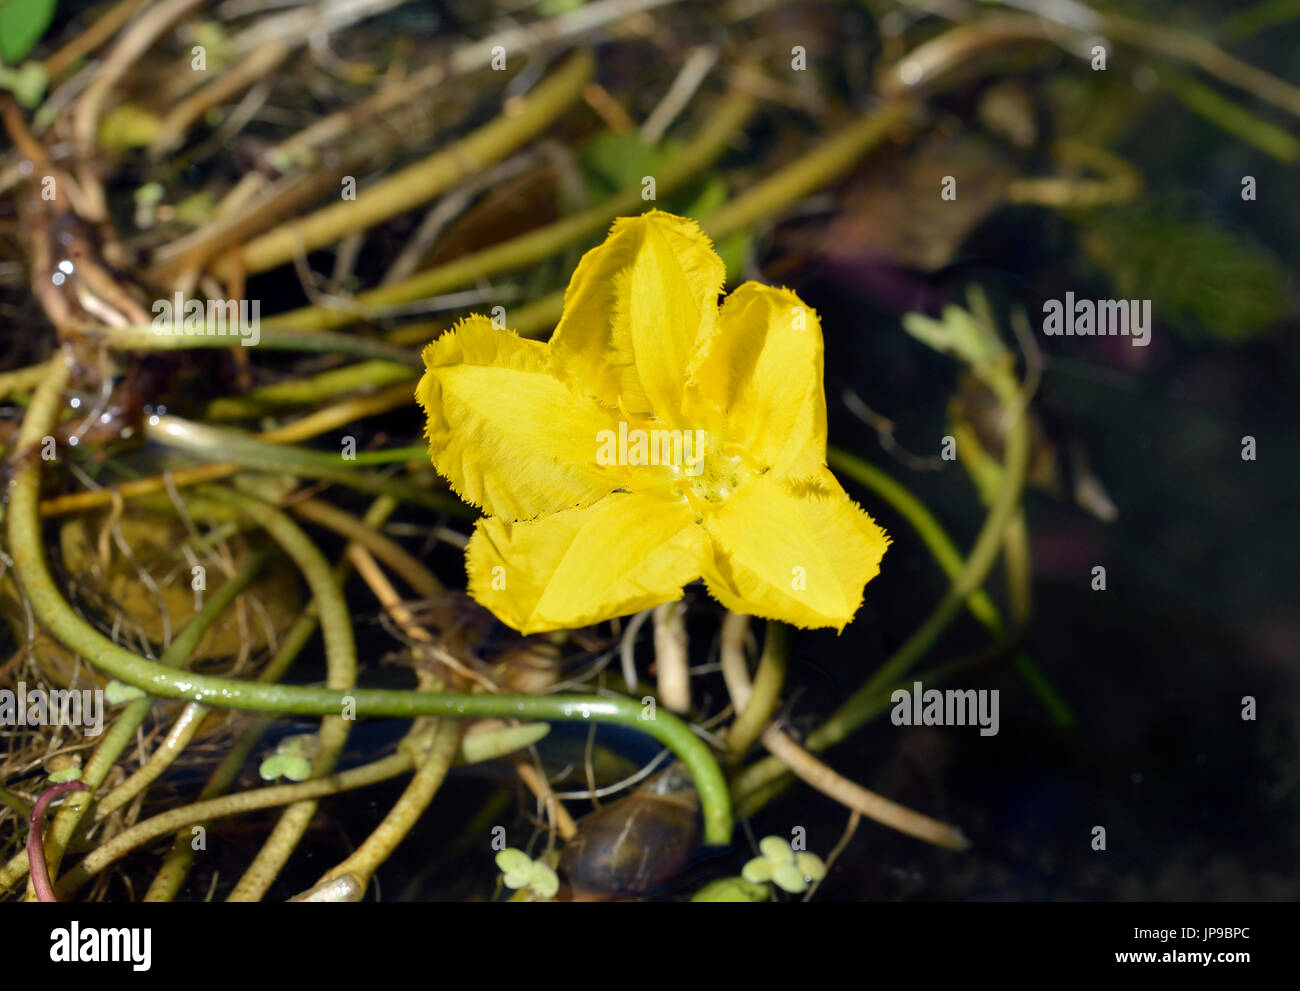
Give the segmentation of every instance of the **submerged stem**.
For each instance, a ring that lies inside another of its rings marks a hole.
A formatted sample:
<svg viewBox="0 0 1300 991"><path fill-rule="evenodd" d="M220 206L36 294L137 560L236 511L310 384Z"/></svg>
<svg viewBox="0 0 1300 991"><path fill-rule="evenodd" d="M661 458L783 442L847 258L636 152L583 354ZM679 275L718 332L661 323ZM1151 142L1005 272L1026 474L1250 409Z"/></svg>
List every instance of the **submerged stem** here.
<svg viewBox="0 0 1300 991"><path fill-rule="evenodd" d="M91 627L67 603L49 571L41 539L38 498L42 459L29 457L15 472L7 528L14 570L29 597L35 617L48 632L68 648L82 654L98 671L157 696L192 700L218 707L282 714L330 715L353 711L358 716L412 718L423 715L459 718L495 717L550 721L610 722L647 732L669 748L690 770L701 799L707 843L725 846L731 835L732 817L727 784L710 750L683 721L660 709L649 719L638 700L574 695L479 695L369 689L337 690L328 688L263 684L175 671L127 651ZM60 396L68 378L68 368L60 361L38 389L20 430L19 447L24 451L39 443L55 421Z"/></svg>

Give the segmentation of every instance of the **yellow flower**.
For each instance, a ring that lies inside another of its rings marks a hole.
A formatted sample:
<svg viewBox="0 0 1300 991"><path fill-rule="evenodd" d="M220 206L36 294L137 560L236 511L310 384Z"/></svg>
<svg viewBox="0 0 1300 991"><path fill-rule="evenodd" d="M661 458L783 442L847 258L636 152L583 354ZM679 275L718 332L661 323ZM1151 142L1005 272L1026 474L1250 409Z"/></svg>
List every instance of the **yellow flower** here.
<svg viewBox="0 0 1300 991"><path fill-rule="evenodd" d="M563 314L549 345L525 340L475 314L427 346L417 396L426 413L432 463L463 499L484 509L466 551L470 593L509 626L525 633L580 627L681 598L683 586L699 577L726 608L803 627L843 627L852 619L889 541L881 529L850 499L827 468L822 334L816 314L792 292L748 282L717 304L725 276L723 263L694 222L660 211L616 221L605 243L584 255L567 289Z"/></svg>

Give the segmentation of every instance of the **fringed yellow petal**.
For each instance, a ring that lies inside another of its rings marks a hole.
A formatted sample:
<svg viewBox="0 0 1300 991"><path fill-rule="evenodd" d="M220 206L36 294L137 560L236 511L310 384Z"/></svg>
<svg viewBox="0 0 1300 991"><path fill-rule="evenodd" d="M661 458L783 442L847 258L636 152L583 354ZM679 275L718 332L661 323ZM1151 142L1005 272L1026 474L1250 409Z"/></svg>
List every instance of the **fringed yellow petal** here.
<svg viewBox="0 0 1300 991"><path fill-rule="evenodd" d="M822 472L814 482L792 487L775 479L771 472L749 480L727 503L703 519L712 541L712 556L703 573L710 592L729 609L806 628L833 627L840 631L850 622L861 603L864 584L877 574L888 537L847 495L829 472Z"/></svg>
<svg viewBox="0 0 1300 991"><path fill-rule="evenodd" d="M826 410L823 381L823 338L817 313L792 292L749 282L732 291L722 305L717 331L691 371L693 402L696 396L725 416L730 436L782 478L810 479L824 469L826 453ZM712 419L704 408L696 416L702 420Z"/></svg>
<svg viewBox="0 0 1300 991"><path fill-rule="evenodd" d="M473 315L428 345L423 352L426 369L415 393L427 416L426 432L432 463L463 499L503 519L523 519L595 502L620 485L619 472L596 463L600 431L618 429L615 416L561 384L549 371L545 345L521 339L511 331L495 329L487 318Z"/></svg>
<svg viewBox="0 0 1300 991"><path fill-rule="evenodd" d="M480 518L466 550L470 595L512 628L526 634L584 626L681 598L683 585L699 576L706 549L704 532L685 505L633 493L614 493L587 509L563 511L538 521L510 523L494 518Z"/></svg>
<svg viewBox="0 0 1300 991"><path fill-rule="evenodd" d="M725 267L708 239L693 221L653 210L641 216L616 220L605 243L585 254L567 287L563 315L550 343L555 373L573 387L615 407L620 402L629 413L641 416L652 414L669 426L682 426L682 392L687 370L703 342L713 334L717 315L717 300L725 279Z"/></svg>

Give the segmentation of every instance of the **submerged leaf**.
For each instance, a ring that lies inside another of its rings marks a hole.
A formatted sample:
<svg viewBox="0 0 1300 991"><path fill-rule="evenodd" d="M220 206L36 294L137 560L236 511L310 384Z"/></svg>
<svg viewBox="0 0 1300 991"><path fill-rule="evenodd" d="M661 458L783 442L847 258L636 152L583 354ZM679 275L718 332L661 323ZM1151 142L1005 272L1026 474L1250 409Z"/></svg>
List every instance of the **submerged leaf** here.
<svg viewBox="0 0 1300 991"><path fill-rule="evenodd" d="M1119 293L1126 298L1151 299L1153 311L1174 331L1234 344L1252 338L1276 323L1287 308L1292 294L1285 273L1273 253L1251 235L1225 227L1195 208L1188 208L1167 197L1151 205L1118 208L1089 215L1082 245L1090 257L1112 278Z"/></svg>

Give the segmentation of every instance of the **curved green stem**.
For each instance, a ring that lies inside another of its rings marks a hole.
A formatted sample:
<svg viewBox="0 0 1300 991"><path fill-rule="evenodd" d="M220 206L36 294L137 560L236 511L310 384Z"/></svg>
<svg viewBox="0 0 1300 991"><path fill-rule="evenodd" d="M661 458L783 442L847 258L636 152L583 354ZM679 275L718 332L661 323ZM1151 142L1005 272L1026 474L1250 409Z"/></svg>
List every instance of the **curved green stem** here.
<svg viewBox="0 0 1300 991"><path fill-rule="evenodd" d="M153 699L148 697L131 701L115 720L84 769L80 780L87 786L88 795L69 798L55 816L46 845L51 872L57 872L63 856L94 794L130 743L152 707ZM226 583L222 584L164 651L157 663L165 669L179 668L187 662L208 630L228 604ZM0 870L0 892L23 877L24 864L16 857ZM44 406L36 403L37 397L46 402L39 387L31 410L37 417L54 414ZM60 360L48 368L59 367L54 376L67 373ZM36 898L34 887L29 886L28 898ZM229 589L230 598L237 593L239 585Z"/></svg>
<svg viewBox="0 0 1300 991"><path fill-rule="evenodd" d="M225 794L233 784L248 758L262 737L274 724L275 719L264 717L257 720L228 750L200 793L199 801L217 798ZM145 901L171 901L180 889L194 860L194 852L188 833L179 830L173 841L172 847L143 897ZM314 599L285 636L278 650L257 678L263 682L278 682L312 637L319 626L318 604ZM388 497L380 497L372 505L361 522L362 528L375 528L367 532L375 533L396 508L398 502ZM336 584L342 588L352 567L345 553L332 572Z"/></svg>
<svg viewBox="0 0 1300 991"><path fill-rule="evenodd" d="M356 683L357 667L355 640L349 611L339 583L335 581L330 565L309 537L286 513L262 501L234 491L204 489L203 495L234 506L261 526L293 560L309 586L318 611L325 648L328 688L347 692ZM316 813L316 800L305 800L286 809L263 846L229 896L230 901L259 900L283 868ZM317 754L311 765L313 778L329 774L345 748L352 721L339 713L323 717L317 736Z"/></svg>
<svg viewBox="0 0 1300 991"><path fill-rule="evenodd" d="M125 650L88 625L67 603L49 571L40 534L39 500L40 458L28 458L15 473L7 522L8 542L15 572L30 600L36 620L59 642L82 655L97 670L155 696L191 700L213 706L271 713L310 715L345 715L404 718L425 716L518 718L539 721L609 722L647 732L671 750L690 770L701 798L707 843L722 846L730 841L732 818L727 784L712 753L685 722L657 708L652 718L645 718L638 700L571 695L533 696L446 694L411 691L360 689L345 691L317 687L262 684L175 671ZM61 361L38 389L20 430L19 447L24 451L38 444L55 421L61 394L69 372Z"/></svg>
<svg viewBox="0 0 1300 991"><path fill-rule="evenodd" d="M461 726L454 721L443 720L438 722L426 752L418 762L415 773L397 802L361 845L343 861L326 871L317 883L348 874L354 875L364 889L376 870L406 836L429 805L445 779L461 742Z"/></svg>

